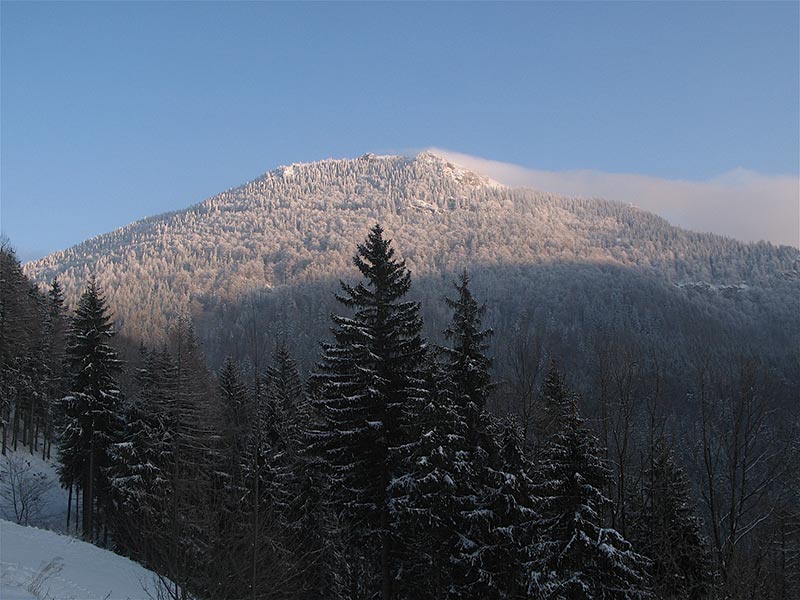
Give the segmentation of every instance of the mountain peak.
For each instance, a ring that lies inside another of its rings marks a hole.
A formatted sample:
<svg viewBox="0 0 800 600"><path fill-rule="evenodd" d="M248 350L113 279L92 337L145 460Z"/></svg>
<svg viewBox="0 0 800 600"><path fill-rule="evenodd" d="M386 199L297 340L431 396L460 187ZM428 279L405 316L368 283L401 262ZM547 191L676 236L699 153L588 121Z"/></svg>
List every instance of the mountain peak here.
<svg viewBox="0 0 800 600"><path fill-rule="evenodd" d="M366 153L356 158L346 158L340 159L330 158L312 162L300 162L280 166L268 172L267 177L275 177L286 180L293 180L301 176L302 171L323 169L335 177L338 177L342 169L354 169L355 172L375 177L375 168L380 174L386 169L410 170L409 173L417 173L421 171L435 178L445 178L459 185L471 188L483 186L494 188L503 188L507 186L454 162L431 149L426 149L412 156L400 155Z"/></svg>
<svg viewBox="0 0 800 600"><path fill-rule="evenodd" d="M779 266L782 271L790 271L784 250L751 248L670 228L667 222L648 213L606 201L569 199L528 189L512 189L468 169L429 149L414 156L365 154L358 158L325 160L282 166L183 210L145 219L26 265L26 273L39 282L49 282L57 274L72 302L81 292L87 272L95 272L116 306L117 318L152 338L167 325L172 306L184 310L192 298L235 298L254 290L319 281L347 274L353 241L363 237L365 224L381 222L405 251L408 264L417 274L456 273L464 264L491 265L502 263L534 265L556 259L563 262L603 262L663 270L667 278L751 283ZM734 263L743 252L753 254L741 264L763 264L754 272ZM712 272L708 271L709 260L676 260L676 252L682 256L714 257ZM151 315L142 311L141 306L161 307Z"/></svg>
<svg viewBox="0 0 800 600"><path fill-rule="evenodd" d="M454 162L438 153L432 149L427 149L415 155L415 162L425 165L431 166L439 170L445 175L449 176L461 183L474 186L483 185L496 188L504 188L506 186L484 175L480 174Z"/></svg>

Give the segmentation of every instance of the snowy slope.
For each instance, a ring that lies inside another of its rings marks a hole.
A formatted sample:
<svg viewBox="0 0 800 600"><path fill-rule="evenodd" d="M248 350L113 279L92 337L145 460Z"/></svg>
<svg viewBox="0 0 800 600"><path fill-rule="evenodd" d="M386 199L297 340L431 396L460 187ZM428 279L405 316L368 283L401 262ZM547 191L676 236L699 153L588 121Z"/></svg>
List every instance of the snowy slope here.
<svg viewBox="0 0 800 600"><path fill-rule="evenodd" d="M0 519L0 597L4 600L104 600L143 600L155 597L156 575L135 562L74 538L35 528L22 526Z"/></svg>
<svg viewBox="0 0 800 600"><path fill-rule="evenodd" d="M629 268L669 284L702 281L717 285L745 283L757 289L771 285L794 267L797 249L754 244L680 230L658 216L617 203L593 199L574 199L501 185L428 151L414 157L365 155L356 159L327 160L281 167L181 211L151 217L25 265L25 274L46 287L58 275L68 303L74 306L90 272L96 275L123 333L158 343L175 314L191 314L195 321L213 323L231 303L254 291L357 277L352 261L354 246L376 221L382 224L416 278L426 276L451 278L466 265L471 269L559 264L610 264ZM493 289L517 288L518 272L506 281L488 283Z"/></svg>

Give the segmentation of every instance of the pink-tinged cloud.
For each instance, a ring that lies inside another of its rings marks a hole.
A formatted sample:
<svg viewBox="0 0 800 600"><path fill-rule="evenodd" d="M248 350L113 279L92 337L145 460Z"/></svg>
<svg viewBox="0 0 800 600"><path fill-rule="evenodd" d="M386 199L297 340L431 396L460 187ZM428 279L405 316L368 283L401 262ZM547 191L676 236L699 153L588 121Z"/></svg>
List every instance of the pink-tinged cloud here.
<svg viewBox="0 0 800 600"><path fill-rule="evenodd" d="M740 168L707 181L691 181L671 180L636 174L618 174L587 170L578 170L558 172L541 171L436 148L431 150L451 162L510 186L526 187L567 196L596 197L632 204L666 218L672 224L695 231L716 233L745 241L767 240L773 243L800 247L800 177L764 175Z"/></svg>

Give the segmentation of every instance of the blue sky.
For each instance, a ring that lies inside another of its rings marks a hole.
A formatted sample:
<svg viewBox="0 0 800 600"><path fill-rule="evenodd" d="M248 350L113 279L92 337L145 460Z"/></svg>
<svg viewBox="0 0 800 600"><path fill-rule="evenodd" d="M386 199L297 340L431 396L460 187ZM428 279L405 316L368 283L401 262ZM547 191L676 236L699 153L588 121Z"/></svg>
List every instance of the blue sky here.
<svg viewBox="0 0 800 600"><path fill-rule="evenodd" d="M149 215L185 207L281 164L363 154L407 152L434 146L544 171L587 170L645 175L672 180L706 181L740 168L766 175L797 175L800 161L799 3L368 3L1 3L0 8L0 203L3 231L26 260Z"/></svg>

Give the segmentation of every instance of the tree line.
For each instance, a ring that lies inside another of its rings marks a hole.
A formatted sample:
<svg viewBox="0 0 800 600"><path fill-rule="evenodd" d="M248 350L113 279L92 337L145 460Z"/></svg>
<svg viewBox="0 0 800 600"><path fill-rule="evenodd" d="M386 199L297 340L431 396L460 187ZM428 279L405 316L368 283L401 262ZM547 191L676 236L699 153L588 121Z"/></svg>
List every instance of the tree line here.
<svg viewBox="0 0 800 600"><path fill-rule="evenodd" d="M636 362L609 358L603 401L585 414L585 401L570 388L559 363L549 360L541 378L524 374L538 365L534 346L518 354L508 343L494 354L519 357L519 387L493 380L492 331L482 325L486 307L475 299L465 270L445 304L451 319L440 345L424 340L420 303L408 300L412 276L379 226L374 227L353 258L361 281L342 284L337 299L343 310L332 316L332 338L321 346L321 357L306 383L282 339L267 361L255 342L247 366L229 359L214 376L187 318L176 321L159 347L142 347L126 369L113 343L112 315L97 281L91 279L66 327L56 281L47 299L26 284L42 330L64 330L62 348L42 351L63 371L30 378L51 387L37 409L19 382L25 360L4 352L4 452L7 429L32 451L37 439L57 439L61 481L75 496L73 522L85 537L135 559L157 572L169 597L250 598L790 598L798 589L797 479L790 466L797 439L792 427L778 431L763 374L753 362L743 364L738 378L718 382L711 364L701 368L691 401L701 406L700 443L690 454L676 446L666 415L659 412L657 391L641 400L634 385ZM502 410L506 396L526 393L524 382L542 381L514 411ZM634 418L638 404L646 403L645 420ZM63 324L45 326L47 313Z"/></svg>

